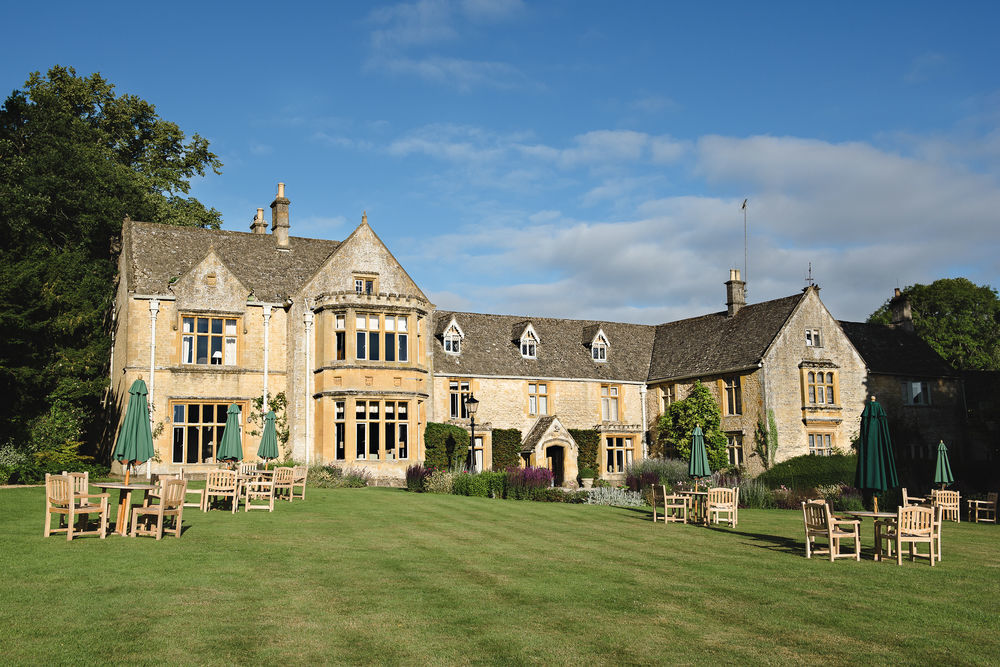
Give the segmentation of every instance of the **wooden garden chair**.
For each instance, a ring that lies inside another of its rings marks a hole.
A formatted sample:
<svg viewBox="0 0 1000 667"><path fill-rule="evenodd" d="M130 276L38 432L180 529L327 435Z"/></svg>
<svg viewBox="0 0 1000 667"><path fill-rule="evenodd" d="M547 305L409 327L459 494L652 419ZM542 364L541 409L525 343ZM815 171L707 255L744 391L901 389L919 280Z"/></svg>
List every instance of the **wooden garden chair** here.
<svg viewBox="0 0 1000 667"><path fill-rule="evenodd" d="M902 566L902 547L904 543L909 543L909 552L911 562L917 557L927 557L933 567L935 560L941 560L935 549L935 537L940 545L940 519L938 519L938 532L935 536L935 518L941 516L942 508L916 505L898 508L896 522L887 526L887 531L878 538L888 543L888 551L891 556L892 548L896 548L897 564ZM916 551L915 546L921 543L928 543L928 554L921 554Z"/></svg>
<svg viewBox="0 0 1000 667"><path fill-rule="evenodd" d="M257 463L248 463L244 462L239 465L239 475L248 475L253 473L257 471Z"/></svg>
<svg viewBox="0 0 1000 667"><path fill-rule="evenodd" d="M257 478L247 481L245 488L244 511L248 512L252 509L259 509L273 512L274 506L274 481Z"/></svg>
<svg viewBox="0 0 1000 667"><path fill-rule="evenodd" d="M853 555L856 561L860 561L860 537L859 530L860 520L852 520L834 519L829 506L824 500L802 502L806 542L806 557L811 558L812 554L828 554L831 562L838 558L848 558ZM855 547L854 554L846 553L840 553L840 542L845 539L853 539ZM828 549L817 549L815 540L818 536L828 539Z"/></svg>
<svg viewBox="0 0 1000 667"><path fill-rule="evenodd" d="M688 519L689 498L681 495L673 494L664 496L664 522L680 522L686 524Z"/></svg>
<svg viewBox="0 0 1000 667"><path fill-rule="evenodd" d="M235 470L213 470L208 473L203 501L202 510L206 512L210 509L212 498L232 498L232 514L236 512L239 500L239 484Z"/></svg>
<svg viewBox="0 0 1000 667"><path fill-rule="evenodd" d="M200 508L204 505L205 489L192 489L185 486L185 500L183 504L184 507L196 507ZM177 478L188 482L183 468L181 468L177 474ZM198 499L194 502L187 498L192 497Z"/></svg>
<svg viewBox="0 0 1000 667"><path fill-rule="evenodd" d="M996 523L996 519L998 500L998 492L989 492L986 500L968 500L969 512L969 519L974 522L989 522Z"/></svg>
<svg viewBox="0 0 1000 667"><path fill-rule="evenodd" d="M291 498L305 499L305 492L308 473L308 466L296 466L293 468L291 494ZM300 495L295 495L295 490L298 486L302 489Z"/></svg>
<svg viewBox="0 0 1000 667"><path fill-rule="evenodd" d="M723 514L726 514L726 519L731 527L736 527L738 520L738 487L736 488L715 488L709 489L707 499L707 509L709 521L714 517L716 525L720 522Z"/></svg>
<svg viewBox="0 0 1000 667"><path fill-rule="evenodd" d="M941 490L932 491L933 503L942 507L944 519L960 522L960 495L959 491Z"/></svg>
<svg viewBox="0 0 1000 667"><path fill-rule="evenodd" d="M53 475L46 473L45 481L46 507L44 533L45 537L57 532L66 532L68 541L77 535L96 534L103 540L106 536L107 530L109 493L92 494L88 492L77 494L73 492L73 479L67 475ZM92 531L86 531L86 518L95 513L99 515L99 527ZM51 518L54 513L65 519L65 527L51 528ZM81 528L74 527L79 517L84 517L84 522ZM94 499L98 499L99 503L93 503Z"/></svg>
<svg viewBox="0 0 1000 667"><path fill-rule="evenodd" d="M287 491L287 500L291 502L293 498L293 469L290 467L280 467L275 470L273 481L274 485L274 493L276 498L280 497L280 494Z"/></svg>
<svg viewBox="0 0 1000 667"><path fill-rule="evenodd" d="M653 520L655 524L658 520L658 507L664 507L664 521L666 521L665 514L665 504L666 490L664 485L653 485L651 488L652 494L652 498Z"/></svg>
<svg viewBox="0 0 1000 667"><path fill-rule="evenodd" d="M167 517L173 517L174 525L171 531L177 538L181 536L183 510L186 497L186 481L182 479L165 478L161 482L159 493L159 503L134 508L132 512L132 519L131 532L132 537L143 535L154 536L158 541L162 538L165 528L165 521ZM140 527L140 519L144 519L145 527Z"/></svg>
<svg viewBox="0 0 1000 667"><path fill-rule="evenodd" d="M71 481L73 496L85 495L89 494L89 472L72 472L62 471L61 474L69 477ZM79 520L85 524L87 520L87 515L81 515ZM62 527L65 517L60 515L60 527ZM84 501L76 500L77 505Z"/></svg>
<svg viewBox="0 0 1000 667"><path fill-rule="evenodd" d="M906 487L901 488L902 496L902 506L906 507L907 506L922 504L928 501L926 497L909 495Z"/></svg>

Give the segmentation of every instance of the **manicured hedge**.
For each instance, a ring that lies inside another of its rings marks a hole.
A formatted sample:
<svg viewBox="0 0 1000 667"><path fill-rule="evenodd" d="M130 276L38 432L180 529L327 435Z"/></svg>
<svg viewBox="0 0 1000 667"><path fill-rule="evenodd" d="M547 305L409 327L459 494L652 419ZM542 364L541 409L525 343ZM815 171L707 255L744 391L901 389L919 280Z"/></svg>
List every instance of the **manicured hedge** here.
<svg viewBox="0 0 1000 667"><path fill-rule="evenodd" d="M450 469L456 462L461 463L465 461L468 455L469 433L460 427L449 424L430 422L425 427L425 464L428 468L443 469Z"/></svg>
<svg viewBox="0 0 1000 667"><path fill-rule="evenodd" d="M823 485L842 484L853 487L857 462L856 455L835 454L831 456L821 456L805 455L786 460L775 465L769 470L761 474L757 479L772 489L783 485L790 489L811 489Z"/></svg>
<svg viewBox="0 0 1000 667"><path fill-rule="evenodd" d="M578 469L588 467L600 472L601 468L598 458L600 439L600 433L595 429L567 429L578 445Z"/></svg>
<svg viewBox="0 0 1000 667"><path fill-rule="evenodd" d="M512 466L516 467L520 465L520 451L522 439L521 431L517 429L493 429L492 434L492 470L501 471Z"/></svg>

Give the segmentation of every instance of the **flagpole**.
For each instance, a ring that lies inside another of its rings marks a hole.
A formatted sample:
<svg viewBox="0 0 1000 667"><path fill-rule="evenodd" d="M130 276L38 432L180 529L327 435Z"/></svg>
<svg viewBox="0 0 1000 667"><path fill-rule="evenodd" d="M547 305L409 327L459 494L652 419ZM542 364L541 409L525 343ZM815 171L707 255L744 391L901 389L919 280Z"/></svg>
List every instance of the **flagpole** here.
<svg viewBox="0 0 1000 667"><path fill-rule="evenodd" d="M744 270L743 274L744 288L744 300L746 293L746 285L748 282L748 263L747 259L748 255L747 210L748 199L745 198L741 208L742 208L744 216Z"/></svg>

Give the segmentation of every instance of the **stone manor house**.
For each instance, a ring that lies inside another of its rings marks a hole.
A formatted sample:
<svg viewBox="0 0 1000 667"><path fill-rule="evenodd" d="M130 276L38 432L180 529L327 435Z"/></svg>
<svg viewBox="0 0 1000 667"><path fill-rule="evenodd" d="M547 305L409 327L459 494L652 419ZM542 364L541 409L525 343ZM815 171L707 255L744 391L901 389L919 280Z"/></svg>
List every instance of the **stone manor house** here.
<svg viewBox="0 0 1000 667"><path fill-rule="evenodd" d="M600 432L599 465L602 478L620 480L628 463L646 457L655 438L655 421L671 402L685 398L698 379L719 399L730 462L759 471L763 465L753 443L758 422L771 416L780 440L776 461L807 453L821 455L850 447L873 378L903 407L953 412L957 394L949 368L931 359L913 375L904 363L909 350L928 351L914 335L900 339L895 328L837 322L821 301L816 285L777 300L747 305L739 270L731 270L725 285L725 310L658 326L437 310L369 225L366 219L342 242L289 236L289 202L280 183L268 227L259 208L248 233L124 221L111 367L113 397L122 416L130 384L141 377L148 385L157 458L151 465L153 473L213 467L229 404L242 408L244 455L253 460L260 438L249 435L252 400L285 393L290 453L296 460L366 468L376 479L402 479L408 466L424 459L423 432L428 421L469 426L464 401L472 393L481 402L476 418L475 461L477 469L492 467L491 430L516 427L522 434L523 461L551 467L558 483L576 484L578 450L568 429L593 428ZM878 365L888 344L903 365ZM920 433L922 447L936 444L938 435Z"/></svg>

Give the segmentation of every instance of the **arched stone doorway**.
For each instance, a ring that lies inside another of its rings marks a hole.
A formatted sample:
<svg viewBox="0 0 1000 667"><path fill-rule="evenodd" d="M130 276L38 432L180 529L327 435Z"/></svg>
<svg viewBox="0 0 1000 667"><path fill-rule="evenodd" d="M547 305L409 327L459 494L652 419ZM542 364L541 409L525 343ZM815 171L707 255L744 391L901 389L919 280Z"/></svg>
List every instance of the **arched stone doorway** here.
<svg viewBox="0 0 1000 667"><path fill-rule="evenodd" d="M577 484L578 469L577 465L578 449L576 442L561 424L557 416L543 416L537 420L522 443L522 456L528 465L546 467L553 472L553 482L555 486L575 488Z"/></svg>

